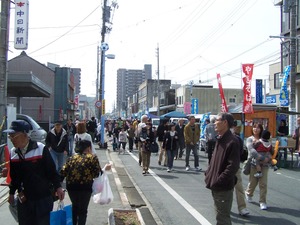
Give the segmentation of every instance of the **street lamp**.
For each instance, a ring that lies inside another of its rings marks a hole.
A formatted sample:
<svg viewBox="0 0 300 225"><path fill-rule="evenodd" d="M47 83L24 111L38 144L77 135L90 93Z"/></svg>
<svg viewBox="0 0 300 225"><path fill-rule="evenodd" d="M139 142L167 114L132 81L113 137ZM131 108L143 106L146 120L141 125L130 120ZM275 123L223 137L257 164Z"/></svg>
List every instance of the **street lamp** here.
<svg viewBox="0 0 300 225"><path fill-rule="evenodd" d="M105 91L104 92L105 84L105 62L106 58L111 59L115 59L115 55L111 54L105 54L105 53L109 48L108 44L104 42L102 42L101 47L101 53L102 55L101 60L102 58L101 64L102 68L101 81L102 86L101 91L101 106L102 110L101 115L101 144L104 148L105 138L104 139L105 134L104 130L105 124L105 95L104 97Z"/></svg>

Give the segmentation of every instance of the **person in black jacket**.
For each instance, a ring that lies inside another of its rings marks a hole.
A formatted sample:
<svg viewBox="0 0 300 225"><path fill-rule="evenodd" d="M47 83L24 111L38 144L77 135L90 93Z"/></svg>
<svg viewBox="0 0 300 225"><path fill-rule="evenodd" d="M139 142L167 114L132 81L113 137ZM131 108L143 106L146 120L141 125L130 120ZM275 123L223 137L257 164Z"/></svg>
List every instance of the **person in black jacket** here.
<svg viewBox="0 0 300 225"><path fill-rule="evenodd" d="M15 206L15 193L18 192L17 208L18 212L18 220L20 225L50 225L50 213L53 208L53 197L50 190L50 184L53 185L59 199L64 200L64 192L60 183L60 177L56 170L54 163L48 149L44 144L30 140L28 135L29 129L29 125L26 121L20 120L16 120L11 123L10 128L4 131L10 135L8 137L14 146L11 150L10 155L10 172L11 182L9 186L9 196L8 203Z"/></svg>
<svg viewBox="0 0 300 225"><path fill-rule="evenodd" d="M74 137L76 133L76 127L74 123L73 124L72 119L69 119L65 125L62 127L66 130L68 138L69 147L68 152L68 156L71 156L72 154L74 141Z"/></svg>
<svg viewBox="0 0 300 225"><path fill-rule="evenodd" d="M158 136L159 150L159 156L158 163L160 166L163 160L163 166L167 166L167 158L166 151L163 147L162 145L163 143L163 139L165 134L168 130L168 120L163 120L158 127L156 133L157 138ZM164 156L164 161L163 159Z"/></svg>
<svg viewBox="0 0 300 225"><path fill-rule="evenodd" d="M176 130L175 132L175 124L171 123L173 124L170 124L170 130L164 135L163 148L166 149L167 153L168 162L167 167L168 165L167 172L171 172L173 167L174 157L176 153L178 142L178 134Z"/></svg>
<svg viewBox="0 0 300 225"><path fill-rule="evenodd" d="M181 117L181 119L179 119L178 123L175 127L175 129L178 135L178 141L175 157L176 160L179 157L180 160L182 158L185 146L184 131L184 126L185 128L184 121Z"/></svg>
<svg viewBox="0 0 300 225"><path fill-rule="evenodd" d="M59 172L63 166L65 157L68 153L69 147L68 140L68 136L66 130L62 128L62 125L60 121L56 121L54 125L54 129L53 127L47 134L45 142L46 142L46 145L49 149L52 157L56 166L57 171Z"/></svg>
<svg viewBox="0 0 300 225"><path fill-rule="evenodd" d="M239 168L240 162L240 145L238 140L232 133L230 129L233 125L234 121L233 116L229 113L221 113L217 115L215 124L218 135L215 148L215 154L212 155L211 161L205 173L205 177L206 187L211 190L214 202L217 224L228 225L232 225L231 221L230 214L232 206L233 196L233 190L237 180L236 176L235 176Z"/></svg>

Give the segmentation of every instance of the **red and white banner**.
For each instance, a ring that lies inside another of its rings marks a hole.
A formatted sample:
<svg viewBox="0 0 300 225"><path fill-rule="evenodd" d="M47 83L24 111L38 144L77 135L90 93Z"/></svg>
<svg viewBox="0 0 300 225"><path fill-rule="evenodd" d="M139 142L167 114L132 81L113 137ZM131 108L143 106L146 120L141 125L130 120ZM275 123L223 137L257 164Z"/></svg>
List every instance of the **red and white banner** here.
<svg viewBox="0 0 300 225"><path fill-rule="evenodd" d="M244 96L243 107L243 113L253 113L252 99L251 92L251 84L253 72L253 68L254 64L242 64L242 68L244 75L242 79L244 84L243 91Z"/></svg>
<svg viewBox="0 0 300 225"><path fill-rule="evenodd" d="M221 106L221 112L228 112L228 109L225 98L223 88L222 86L220 74L218 73L217 75L218 85L220 93L221 101L222 105Z"/></svg>

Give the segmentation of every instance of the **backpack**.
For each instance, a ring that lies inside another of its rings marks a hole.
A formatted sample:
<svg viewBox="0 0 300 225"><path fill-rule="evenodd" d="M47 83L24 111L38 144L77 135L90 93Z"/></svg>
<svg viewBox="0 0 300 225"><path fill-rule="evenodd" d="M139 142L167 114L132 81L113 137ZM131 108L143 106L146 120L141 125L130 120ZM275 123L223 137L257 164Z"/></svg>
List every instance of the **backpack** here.
<svg viewBox="0 0 300 225"><path fill-rule="evenodd" d="M79 142L81 139L81 137L80 139L76 133L75 138L75 148L74 149L75 153L79 153Z"/></svg>

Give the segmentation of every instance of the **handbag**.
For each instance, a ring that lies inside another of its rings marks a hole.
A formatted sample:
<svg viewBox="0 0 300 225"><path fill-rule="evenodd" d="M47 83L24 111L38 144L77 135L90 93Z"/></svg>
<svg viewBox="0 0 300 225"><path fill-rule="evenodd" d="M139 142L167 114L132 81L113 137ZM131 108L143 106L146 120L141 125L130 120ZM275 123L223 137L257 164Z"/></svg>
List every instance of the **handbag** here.
<svg viewBox="0 0 300 225"><path fill-rule="evenodd" d="M113 200L113 194L110 186L108 177L105 171L104 170L102 175L103 177L103 188L101 192L102 193L95 194L93 197L93 199L94 203L102 205L111 203Z"/></svg>
<svg viewBox="0 0 300 225"><path fill-rule="evenodd" d="M50 214L50 225L73 225L72 216L72 206L70 205L64 206L64 205L63 201L59 201L58 206L56 211L51 211Z"/></svg>
<svg viewBox="0 0 300 225"><path fill-rule="evenodd" d="M245 175L249 175L250 173L251 168L251 164L252 158L251 157L249 158L248 159L244 164L242 170L242 171Z"/></svg>
<svg viewBox="0 0 300 225"><path fill-rule="evenodd" d="M152 142L149 147L150 152L153 153L157 153L159 148L157 142Z"/></svg>

